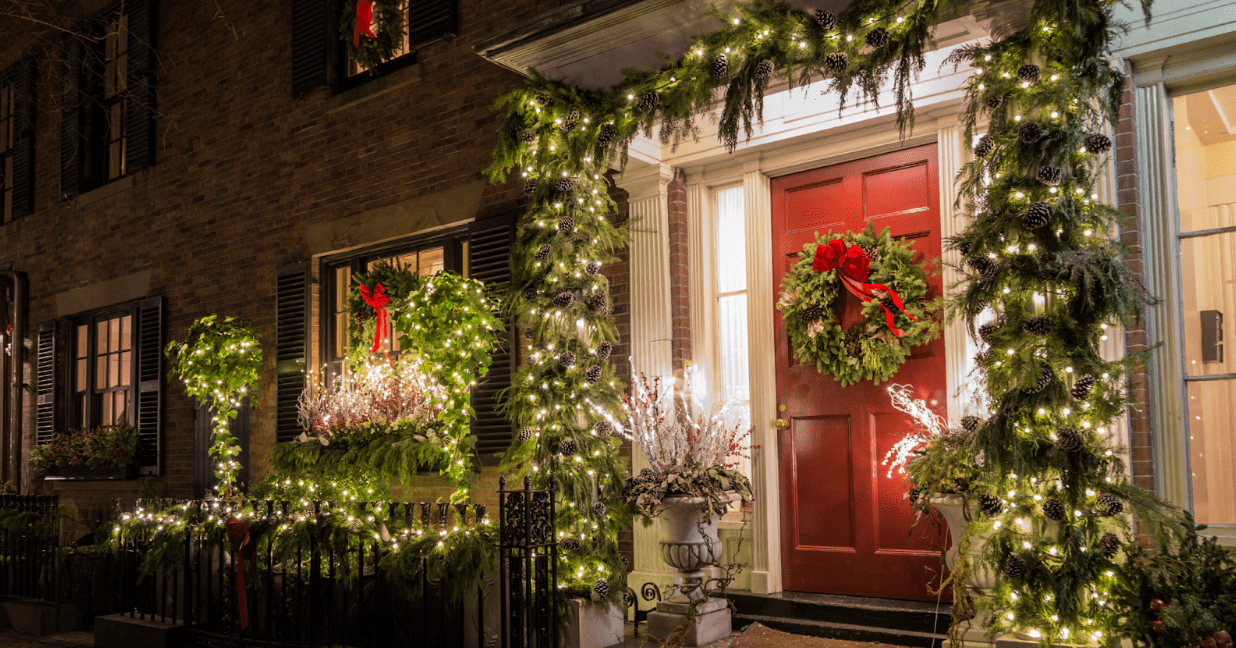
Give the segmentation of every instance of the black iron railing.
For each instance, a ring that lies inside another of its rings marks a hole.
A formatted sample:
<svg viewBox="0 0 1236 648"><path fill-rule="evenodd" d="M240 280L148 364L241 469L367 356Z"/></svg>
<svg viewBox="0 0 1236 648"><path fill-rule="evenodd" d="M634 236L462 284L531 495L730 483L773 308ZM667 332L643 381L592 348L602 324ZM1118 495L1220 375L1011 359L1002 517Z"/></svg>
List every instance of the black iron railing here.
<svg viewBox="0 0 1236 648"><path fill-rule="evenodd" d="M522 489L507 491L505 477L499 478L500 556L500 571L502 611L502 646L529 648L557 648L560 625L557 589L557 556L558 546L555 535L555 495L558 481L551 475L549 488L533 489L531 476L525 477Z"/></svg>
<svg viewBox="0 0 1236 648"><path fill-rule="evenodd" d="M56 601L62 597L59 563L56 559L61 529L57 496L6 495L0 495L0 596Z"/></svg>

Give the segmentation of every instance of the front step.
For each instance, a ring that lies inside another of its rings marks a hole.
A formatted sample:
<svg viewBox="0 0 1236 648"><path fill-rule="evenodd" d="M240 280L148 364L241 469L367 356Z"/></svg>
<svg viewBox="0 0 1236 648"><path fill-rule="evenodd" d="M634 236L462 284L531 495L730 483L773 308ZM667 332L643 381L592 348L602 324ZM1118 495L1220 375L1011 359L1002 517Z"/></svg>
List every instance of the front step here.
<svg viewBox="0 0 1236 648"><path fill-rule="evenodd" d="M951 604L941 603L938 611L935 603L902 601L807 593L786 592L769 595L761 595L732 590L727 593L737 611L733 618L733 625L737 629L758 621L768 627L797 634L861 641L875 641L889 644L929 648L942 645L947 636L950 620Z"/></svg>

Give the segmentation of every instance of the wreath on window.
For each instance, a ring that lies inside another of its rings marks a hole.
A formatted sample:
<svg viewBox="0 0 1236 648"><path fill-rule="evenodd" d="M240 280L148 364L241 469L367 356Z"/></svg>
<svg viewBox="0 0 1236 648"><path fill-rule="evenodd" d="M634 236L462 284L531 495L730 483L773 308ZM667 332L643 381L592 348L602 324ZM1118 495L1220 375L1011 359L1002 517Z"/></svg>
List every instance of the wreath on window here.
<svg viewBox="0 0 1236 648"><path fill-rule="evenodd" d="M405 15L398 2L389 1L381 2L367 0L345 0L340 21L340 38L348 43L347 55L357 62L358 66L375 75L378 65L394 57L395 52L401 49L405 35L404 23Z"/></svg>
<svg viewBox="0 0 1236 648"><path fill-rule="evenodd" d="M864 231L835 234L831 232L806 245L782 283L777 308L782 314L794 355L803 363L816 366L818 371L832 376L844 387L865 379L879 383L891 377L907 359L913 347L929 342L939 334L942 298L928 299L927 277L934 272L925 262L917 263L910 243L892 237L888 228L878 233L870 223ZM862 319L846 328L834 314L848 291L863 301Z"/></svg>

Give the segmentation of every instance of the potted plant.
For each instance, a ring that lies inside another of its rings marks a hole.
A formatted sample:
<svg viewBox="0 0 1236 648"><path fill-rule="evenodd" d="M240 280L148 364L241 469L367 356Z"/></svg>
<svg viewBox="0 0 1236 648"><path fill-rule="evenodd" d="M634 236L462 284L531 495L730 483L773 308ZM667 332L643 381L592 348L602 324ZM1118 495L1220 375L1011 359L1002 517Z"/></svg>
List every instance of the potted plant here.
<svg viewBox="0 0 1236 648"><path fill-rule="evenodd" d="M133 427L124 423L85 430L73 430L54 434L50 442L36 446L31 450L30 459L37 472L49 480L110 480L135 478L136 464L137 433Z"/></svg>
<svg viewBox="0 0 1236 648"><path fill-rule="evenodd" d="M661 535L660 546L663 560L677 571L675 594L658 604L657 611L649 615L648 633L665 639L673 632L685 645L698 646L727 637L730 629L729 607L724 600L710 598L704 588L704 567L716 564L722 553L717 533L718 520L736 500L747 506L753 500L750 480L737 470L737 460L748 452L749 430L743 430L737 410L722 402L706 407L690 390L677 391L663 387L661 379L639 376L632 380L631 393L624 398L625 425L616 422L614 426L640 450L651 466L629 480L623 497L645 515L645 523L659 518ZM691 385L689 371L683 384Z"/></svg>

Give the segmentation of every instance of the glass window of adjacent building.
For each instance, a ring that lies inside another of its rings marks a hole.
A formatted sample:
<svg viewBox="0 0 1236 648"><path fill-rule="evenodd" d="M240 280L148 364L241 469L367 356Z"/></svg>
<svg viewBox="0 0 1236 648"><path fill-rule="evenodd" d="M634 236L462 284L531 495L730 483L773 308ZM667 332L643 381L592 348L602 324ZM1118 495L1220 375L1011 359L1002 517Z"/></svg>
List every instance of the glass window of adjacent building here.
<svg viewBox="0 0 1236 648"><path fill-rule="evenodd" d="M715 250L714 289L717 322L716 383L725 401L737 410L744 430L750 428L750 397L747 298L746 246L744 192L743 187L735 187L716 192ZM736 458L743 473L750 475L749 459Z"/></svg>
<svg viewBox="0 0 1236 648"><path fill-rule="evenodd" d="M1185 380L1187 396L1187 423L1193 512L1198 523L1236 526L1236 430L1236 358L1231 347L1236 325L1236 84L1173 98L1177 198L1179 217L1180 308L1183 327Z"/></svg>

